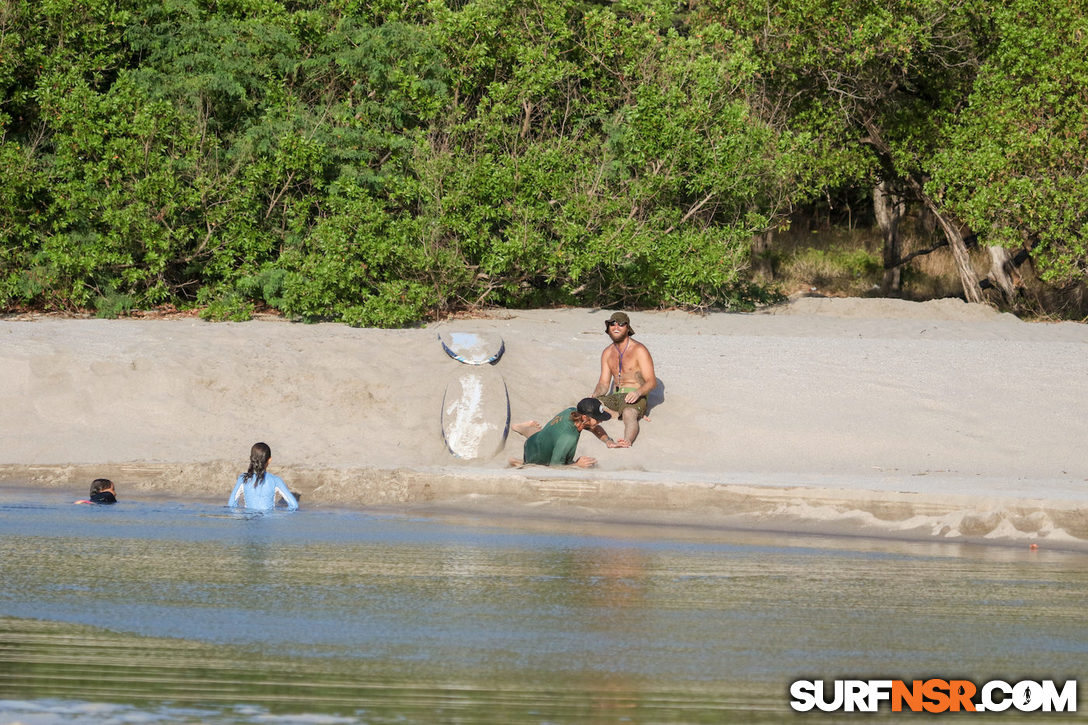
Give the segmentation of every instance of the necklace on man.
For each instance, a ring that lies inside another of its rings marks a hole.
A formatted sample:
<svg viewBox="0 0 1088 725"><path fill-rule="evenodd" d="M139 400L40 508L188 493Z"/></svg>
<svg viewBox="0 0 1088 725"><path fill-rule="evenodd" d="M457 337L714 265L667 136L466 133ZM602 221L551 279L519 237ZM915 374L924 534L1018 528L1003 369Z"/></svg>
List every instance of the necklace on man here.
<svg viewBox="0 0 1088 725"><path fill-rule="evenodd" d="M619 352L618 359L618 370L621 374L623 369L622 364L623 356L629 346L630 342L630 338L628 337L625 345L622 351Z"/></svg>

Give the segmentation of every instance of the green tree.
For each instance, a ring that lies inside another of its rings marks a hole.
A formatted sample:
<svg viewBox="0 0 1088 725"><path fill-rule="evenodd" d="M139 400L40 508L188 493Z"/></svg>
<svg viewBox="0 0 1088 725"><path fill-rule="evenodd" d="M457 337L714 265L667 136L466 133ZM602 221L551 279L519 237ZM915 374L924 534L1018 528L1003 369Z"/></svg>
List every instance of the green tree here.
<svg viewBox="0 0 1088 725"><path fill-rule="evenodd" d="M484 0L447 13L441 20L455 100L445 133L434 134L419 168L431 244L463 256L475 277L475 301L509 305L597 301L604 304L681 305L748 304L743 275L750 236L770 223L763 203L781 183L778 139L772 130L750 115L737 91L753 74L743 45L717 23L693 30L669 3L628 3L621 11L567 2L516 3Z"/></svg>
<svg viewBox="0 0 1088 725"><path fill-rule="evenodd" d="M981 67L960 121L948 135L948 144L935 159L929 191L991 244L1011 249L1028 247L1043 279L1059 284L1083 283L1088 275L1088 166L1084 161L1088 135L1088 15L1084 4L1030 0L1016 0L993 10L996 43Z"/></svg>
<svg viewBox="0 0 1088 725"><path fill-rule="evenodd" d="M119 312L134 306L197 301L214 317L244 317L259 304L299 317L391 326L475 305L612 304L692 307L751 304L761 292L748 284L745 269L751 237L780 223L799 187L816 187L805 157L820 139L767 122L758 88L764 83L753 41L714 18L668 2L635 0L610 6L572 0L441 2L224 0L14 0L0 11L0 79L5 95L0 108L0 303Z"/></svg>
<svg viewBox="0 0 1088 725"><path fill-rule="evenodd" d="M872 173L871 181L884 180L909 193L915 202L925 205L939 220L953 252L967 299L981 300L979 284L970 262L960 223L924 186L933 170L934 158L965 106L979 66L992 41L988 4L972 0L890 0L886 2L838 2L831 0L791 0L773 5L742 1L720 10L753 41L766 82L758 106L772 123L785 126L819 152L813 156L822 171L835 156L855 159L858 150L870 154L871 164L852 162L844 168L860 173ZM846 177L819 174L828 181L843 181Z"/></svg>
<svg viewBox="0 0 1088 725"><path fill-rule="evenodd" d="M122 37L130 18L130 3L119 0L50 0L43 2L13 0L0 7L0 303L45 301L48 306L68 307L84 305L90 298L82 280L75 284L63 269L73 264L71 252L61 252L62 259L55 259L46 242L68 234L51 215L58 203L51 171L57 157L71 153L68 140L56 141L55 125L65 123L63 108L52 107L52 99L68 93L91 97L110 86L131 61ZM79 164L98 163L98 149L89 157L80 158Z"/></svg>

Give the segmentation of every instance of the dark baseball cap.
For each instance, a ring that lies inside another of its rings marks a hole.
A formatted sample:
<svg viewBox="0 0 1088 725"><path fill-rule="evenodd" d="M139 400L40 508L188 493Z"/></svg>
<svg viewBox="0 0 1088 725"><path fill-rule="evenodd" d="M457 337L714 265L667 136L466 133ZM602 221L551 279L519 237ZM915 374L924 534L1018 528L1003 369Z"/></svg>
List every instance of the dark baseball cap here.
<svg viewBox="0 0 1088 725"><path fill-rule="evenodd" d="M602 421L610 419L610 414L605 411L603 405L597 398L587 397L578 402L576 409L579 413L589 416L598 421Z"/></svg>

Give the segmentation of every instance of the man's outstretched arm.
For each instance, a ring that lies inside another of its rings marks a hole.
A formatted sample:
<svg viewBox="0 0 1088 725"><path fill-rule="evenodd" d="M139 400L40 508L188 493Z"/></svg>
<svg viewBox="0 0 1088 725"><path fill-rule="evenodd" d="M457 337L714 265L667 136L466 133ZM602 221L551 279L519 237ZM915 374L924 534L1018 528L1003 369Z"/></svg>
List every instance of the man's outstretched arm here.
<svg viewBox="0 0 1088 725"><path fill-rule="evenodd" d="M612 378L612 374L607 362L607 358L608 348L601 354L601 370L599 379L593 393L594 397L606 394L610 390Z"/></svg>
<svg viewBox="0 0 1088 725"><path fill-rule="evenodd" d="M624 447L629 447L629 444L623 440L617 441L611 438L603 428L603 427L598 424L586 428L609 448Z"/></svg>

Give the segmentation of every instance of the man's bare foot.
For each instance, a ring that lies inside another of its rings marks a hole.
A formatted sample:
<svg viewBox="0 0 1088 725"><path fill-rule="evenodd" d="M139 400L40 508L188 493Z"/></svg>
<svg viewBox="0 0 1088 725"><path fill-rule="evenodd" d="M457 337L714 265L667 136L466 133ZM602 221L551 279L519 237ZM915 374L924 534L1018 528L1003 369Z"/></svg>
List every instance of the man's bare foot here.
<svg viewBox="0 0 1088 725"><path fill-rule="evenodd" d="M511 458L508 461L509 465L516 468L524 467L523 459Z"/></svg>
<svg viewBox="0 0 1088 725"><path fill-rule="evenodd" d="M511 429L527 438L541 430L540 424L534 420L530 420L517 424L511 426Z"/></svg>

